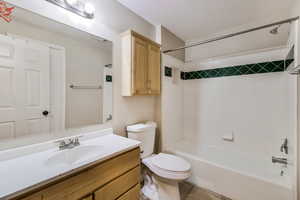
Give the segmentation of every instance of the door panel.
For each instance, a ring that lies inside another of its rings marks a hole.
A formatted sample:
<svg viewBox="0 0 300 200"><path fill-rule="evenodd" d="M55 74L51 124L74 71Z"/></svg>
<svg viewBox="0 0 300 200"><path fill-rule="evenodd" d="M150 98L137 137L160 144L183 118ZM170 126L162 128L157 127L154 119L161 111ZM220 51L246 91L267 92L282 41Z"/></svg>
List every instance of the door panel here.
<svg viewBox="0 0 300 200"><path fill-rule="evenodd" d="M14 71L13 67L4 66L0 66L0 83L1 81L0 88L0 92L1 96L0 101L0 108L8 107L12 107L14 102L13 82Z"/></svg>
<svg viewBox="0 0 300 200"><path fill-rule="evenodd" d="M19 109L24 111L21 113L20 111L19 115L23 115L23 118L21 118L17 131L17 135L37 134L43 132L50 132L50 121L48 117L42 114L44 110L49 111L50 107L50 96L49 92L50 72L50 51L48 47L39 44L34 42L30 42L22 40L18 40L16 52L16 59L18 64L17 66L21 76L18 80L18 95L20 90L24 91L23 93L17 96L17 100L22 99L20 103L21 105ZM23 84L21 86L21 80L24 80Z"/></svg>
<svg viewBox="0 0 300 200"><path fill-rule="evenodd" d="M4 123L0 123L0 139L4 139L14 137L15 133L15 123L13 122L2 122Z"/></svg>
<svg viewBox="0 0 300 200"><path fill-rule="evenodd" d="M48 47L32 42L27 42L21 46L20 57L21 57L20 62L24 66L25 80L25 94L26 98L25 111L25 119L28 121L25 125L27 129L27 134L36 134L50 131L50 119L42 114L45 110L50 111L50 90L49 86L50 78L50 51Z"/></svg>
<svg viewBox="0 0 300 200"><path fill-rule="evenodd" d="M141 94L147 94L148 92L147 83L148 77L147 79L148 59L148 46L147 42L139 38L135 37L133 37L133 51L134 59L133 57L134 62L133 71L134 75L133 88L134 93L138 95Z"/></svg>
<svg viewBox="0 0 300 200"><path fill-rule="evenodd" d="M26 91L27 97L27 106L40 106L40 71L30 70L26 70L26 81L27 93Z"/></svg>
<svg viewBox="0 0 300 200"><path fill-rule="evenodd" d="M13 138L19 136L30 134L34 134L46 131L46 132L50 131L49 119L42 115L43 110L49 110L49 83L50 79L49 74L50 63L49 58L49 48L35 43L19 39L14 39L7 36L0 36L0 138Z"/></svg>
<svg viewBox="0 0 300 200"><path fill-rule="evenodd" d="M160 85L161 80L160 69L161 56L160 52L160 48L151 44L149 44L149 59L148 78L148 82L151 94L157 95L155 94L160 94Z"/></svg>
<svg viewBox="0 0 300 200"><path fill-rule="evenodd" d="M9 40L5 37L0 37L0 139L4 139L11 138L15 137L16 133L16 115L17 117L16 108L16 87L15 83L17 79L16 77L17 71L16 73L15 50L15 44L13 40Z"/></svg>
<svg viewBox="0 0 300 200"><path fill-rule="evenodd" d="M10 43L12 42L7 43L6 40L0 40L0 57L8 59L12 59L13 58L14 48L12 44Z"/></svg>

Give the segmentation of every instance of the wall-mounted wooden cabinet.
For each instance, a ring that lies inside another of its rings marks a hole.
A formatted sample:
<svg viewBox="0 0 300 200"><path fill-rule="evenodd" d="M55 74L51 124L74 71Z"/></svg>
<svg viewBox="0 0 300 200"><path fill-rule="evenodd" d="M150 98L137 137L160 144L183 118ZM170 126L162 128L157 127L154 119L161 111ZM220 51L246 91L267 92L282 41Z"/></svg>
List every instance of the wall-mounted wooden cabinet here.
<svg viewBox="0 0 300 200"><path fill-rule="evenodd" d="M148 95L159 95L161 91L161 56L160 45L153 41L133 31L130 30L120 35L122 38L122 96Z"/></svg>

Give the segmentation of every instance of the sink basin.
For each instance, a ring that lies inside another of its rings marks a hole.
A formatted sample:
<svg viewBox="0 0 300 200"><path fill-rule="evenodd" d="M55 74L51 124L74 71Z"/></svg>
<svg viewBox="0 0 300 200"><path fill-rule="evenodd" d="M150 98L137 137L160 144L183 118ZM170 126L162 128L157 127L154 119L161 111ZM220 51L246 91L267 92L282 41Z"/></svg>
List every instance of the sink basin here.
<svg viewBox="0 0 300 200"><path fill-rule="evenodd" d="M94 158L101 155L104 151L104 147L100 146L92 145L86 145L84 146L79 146L72 149L68 149L57 152L46 161L46 165L50 166L63 164L68 165L77 164Z"/></svg>

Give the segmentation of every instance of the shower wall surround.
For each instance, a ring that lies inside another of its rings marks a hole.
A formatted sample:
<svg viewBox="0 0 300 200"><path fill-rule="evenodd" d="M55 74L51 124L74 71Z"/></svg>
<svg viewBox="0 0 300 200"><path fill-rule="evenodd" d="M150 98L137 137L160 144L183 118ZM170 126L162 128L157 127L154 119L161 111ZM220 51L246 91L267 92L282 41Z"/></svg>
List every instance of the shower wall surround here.
<svg viewBox="0 0 300 200"><path fill-rule="evenodd" d="M226 67L211 69L195 71L186 72L182 72L181 77L183 80L200 79L209 78L213 78L229 76L237 76L241 75L258 74L263 73L278 72L282 72L287 68L285 67L290 65L293 61L294 60L278 60L280 61L276 61L257 63L227 67Z"/></svg>
<svg viewBox="0 0 300 200"><path fill-rule="evenodd" d="M273 165L271 161L272 156L281 155L280 148L284 137L293 142L296 119L296 77L284 72L285 66L284 61L287 51L275 50L241 55L224 57L206 61L195 61L191 63L184 63L170 56L164 55L162 61L163 65L182 71L172 77L164 76L162 80L162 129L161 138L163 151L172 152L192 162L193 175L189 181L201 187L207 188L232 198L248 200L255 199L260 200L271 199L275 200L290 199L280 195L290 193L292 167L285 169L285 176L280 176L281 169L279 165ZM217 76L197 77L187 79L186 74L219 69L231 72ZM241 71L235 74L232 69L241 69L246 66L254 72ZM294 153L292 145L288 158L292 159ZM229 135L234 136L232 141L223 140ZM241 187L239 191L235 189L242 183L250 187ZM174 76L182 77L178 82L173 82ZM231 185L222 180L233 180ZM251 195L261 193L260 197ZM243 188L251 188L251 190L243 190ZM258 70L258 66L265 69ZM207 170L209 173L200 173Z"/></svg>

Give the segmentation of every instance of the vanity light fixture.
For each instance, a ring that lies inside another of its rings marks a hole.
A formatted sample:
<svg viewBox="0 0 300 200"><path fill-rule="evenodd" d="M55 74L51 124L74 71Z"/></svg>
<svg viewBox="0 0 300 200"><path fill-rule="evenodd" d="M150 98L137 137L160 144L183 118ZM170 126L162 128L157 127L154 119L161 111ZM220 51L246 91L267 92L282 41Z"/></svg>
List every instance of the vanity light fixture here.
<svg viewBox="0 0 300 200"><path fill-rule="evenodd" d="M73 6L77 4L78 0L66 0L67 3L71 6Z"/></svg>
<svg viewBox="0 0 300 200"><path fill-rule="evenodd" d="M94 17L95 8L90 2L86 2L81 0L45 0L59 6L76 14L89 19L93 19Z"/></svg>
<svg viewBox="0 0 300 200"><path fill-rule="evenodd" d="M87 14L92 14L96 11L95 10L94 6L90 3L86 3L85 6L85 8L84 9Z"/></svg>

